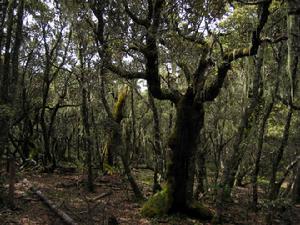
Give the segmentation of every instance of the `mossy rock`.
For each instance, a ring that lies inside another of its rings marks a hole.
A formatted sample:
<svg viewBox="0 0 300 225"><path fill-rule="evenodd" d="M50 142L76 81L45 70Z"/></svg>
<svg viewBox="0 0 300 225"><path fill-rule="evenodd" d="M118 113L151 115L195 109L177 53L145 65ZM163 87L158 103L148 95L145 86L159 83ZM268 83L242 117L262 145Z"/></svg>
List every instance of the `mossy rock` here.
<svg viewBox="0 0 300 225"><path fill-rule="evenodd" d="M169 209L170 209L171 203L168 191L166 188L152 196L143 206L141 212L143 216L147 217L151 217L162 216L168 213Z"/></svg>

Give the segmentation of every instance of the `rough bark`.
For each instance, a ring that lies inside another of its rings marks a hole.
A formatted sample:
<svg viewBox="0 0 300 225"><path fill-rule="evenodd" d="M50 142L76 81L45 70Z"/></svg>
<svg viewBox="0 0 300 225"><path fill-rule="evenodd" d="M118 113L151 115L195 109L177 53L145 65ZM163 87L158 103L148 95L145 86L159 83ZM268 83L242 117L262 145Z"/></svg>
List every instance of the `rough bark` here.
<svg viewBox="0 0 300 225"><path fill-rule="evenodd" d="M183 97L178 103L176 107L177 116L173 133L169 139L170 155L171 153L170 160L168 167L167 181L169 190L171 194L171 202L170 212L176 212L185 211L188 207L192 200L194 179L194 171L195 167L194 162L194 158L197 147L198 134L203 126L204 114L203 106L193 103L194 98L192 89L189 89Z"/></svg>

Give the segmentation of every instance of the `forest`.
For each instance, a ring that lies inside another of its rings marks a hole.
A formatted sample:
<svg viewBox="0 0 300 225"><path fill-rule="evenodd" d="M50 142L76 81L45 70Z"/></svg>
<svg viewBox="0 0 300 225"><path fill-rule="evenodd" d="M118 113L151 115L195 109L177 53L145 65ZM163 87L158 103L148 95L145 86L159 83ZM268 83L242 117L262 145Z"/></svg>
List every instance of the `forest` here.
<svg viewBox="0 0 300 225"><path fill-rule="evenodd" d="M300 225L300 82L300 0L0 0L0 225L57 225L61 224L76 225L218 225Z"/></svg>

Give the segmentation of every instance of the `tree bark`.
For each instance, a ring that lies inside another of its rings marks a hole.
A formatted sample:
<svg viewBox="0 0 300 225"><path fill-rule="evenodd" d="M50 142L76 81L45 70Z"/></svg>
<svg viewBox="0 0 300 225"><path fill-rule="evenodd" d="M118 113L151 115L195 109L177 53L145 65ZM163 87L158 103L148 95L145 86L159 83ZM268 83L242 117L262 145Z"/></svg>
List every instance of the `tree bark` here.
<svg viewBox="0 0 300 225"><path fill-rule="evenodd" d="M11 156L9 160L9 187L8 202L10 207L13 208L15 207L15 200L14 202L15 194L15 188L16 176L16 172L15 157L13 156Z"/></svg>
<svg viewBox="0 0 300 225"><path fill-rule="evenodd" d="M127 87L120 91L118 95L118 97L117 101L114 106L114 110L112 114L113 116L114 121L118 125L118 129L113 131L110 138L109 143L115 154L117 153L117 149L119 149L119 152L126 176L137 199L142 200L140 199L144 199L144 197L142 193L131 172L129 161L129 151L130 141L127 139L124 144L122 140L121 122L123 119L123 112L128 94L128 89ZM129 135L129 132L126 134Z"/></svg>
<svg viewBox="0 0 300 225"><path fill-rule="evenodd" d="M189 89L179 102L176 107L177 116L174 129L170 138L169 139L170 154L171 154L168 168L167 179L168 186L171 196L171 203L170 212L176 212L185 211L191 203L193 195L194 173L195 172L194 157L196 152L198 136L200 131L203 126L204 118L203 104L195 104L193 101L194 98L192 89Z"/></svg>
<svg viewBox="0 0 300 225"><path fill-rule="evenodd" d="M268 198L271 203L270 206L269 211L266 216L266 223L268 224L272 224L274 209L274 207L272 201L276 200L278 196L280 189L282 183L277 182L277 176L279 165L282 159L284 151L288 143L289 133L289 131L291 123L293 111L292 107L289 106L289 109L282 137L280 146L279 147L275 154L275 157L272 164L272 169L269 184Z"/></svg>
<svg viewBox="0 0 300 225"><path fill-rule="evenodd" d="M161 141L160 134L160 124L158 112L154 99L150 92L148 92L149 105L150 105L153 115L153 121L154 141L153 147L154 151L155 163L154 172L154 176L153 193L157 192L157 191L161 190L161 188L158 179L158 174L163 174L163 165Z"/></svg>
<svg viewBox="0 0 300 225"><path fill-rule="evenodd" d="M251 179L252 185L252 204L254 209L257 209L258 197L258 188L257 179L259 174L260 168L260 164L263 147L265 130L266 129L267 121L271 113L273 106L274 102L272 99L272 101L268 103L266 107L265 112L262 119L260 128L259 129L258 136L257 151L255 157L255 161L254 168Z"/></svg>
<svg viewBox="0 0 300 225"><path fill-rule="evenodd" d="M300 97L299 91L297 86L293 86L293 82L294 83L298 85L300 79L299 76L297 76L293 78L293 74L296 73L298 67L300 54L300 25L299 27L300 21L300 1L298 0L288 0L287 3L288 16L287 17L287 22L288 44L288 62L287 71L290 78L292 90L291 91L292 99L295 97Z"/></svg>
<svg viewBox="0 0 300 225"><path fill-rule="evenodd" d="M6 25L7 24L6 30L7 28L5 39L5 44L4 60L1 59L1 78L0 101L0 109L1 113L0 122L0 162L4 153L7 152L8 144L9 141L8 138L9 122L11 114L10 110L9 91L10 80L9 79L11 74L10 69L11 58L10 51L12 39L13 27L14 23L13 18L13 14L16 2L16 0L10 2L8 6L7 17Z"/></svg>
<svg viewBox="0 0 300 225"><path fill-rule="evenodd" d="M300 162L298 162L296 173L296 177L293 185L292 195L292 199L294 203L299 204L300 202Z"/></svg>
<svg viewBox="0 0 300 225"><path fill-rule="evenodd" d="M82 85L82 108L81 106L82 121L84 129L84 148L86 153L87 177L87 186L89 191L93 191L94 189L93 179L92 162L92 148L91 133L90 128L89 113L87 99L87 91L85 86L87 85L83 84Z"/></svg>

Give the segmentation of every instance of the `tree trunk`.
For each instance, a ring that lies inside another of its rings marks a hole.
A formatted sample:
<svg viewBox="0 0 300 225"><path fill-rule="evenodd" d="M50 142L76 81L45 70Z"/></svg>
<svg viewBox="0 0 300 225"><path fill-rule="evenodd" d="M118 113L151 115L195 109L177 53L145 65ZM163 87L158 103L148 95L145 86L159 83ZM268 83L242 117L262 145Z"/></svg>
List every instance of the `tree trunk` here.
<svg viewBox="0 0 300 225"><path fill-rule="evenodd" d="M257 179L259 174L260 168L260 162L263 148L265 129L266 129L267 121L269 117L273 107L274 102L273 100L267 104L265 113L264 114L262 119L260 128L259 129L258 136L257 151L255 157L255 161L254 168L251 179L252 185L252 205L255 210L257 209L258 197L258 188Z"/></svg>
<svg viewBox="0 0 300 225"><path fill-rule="evenodd" d="M296 173L296 177L293 185L292 195L292 199L294 203L299 204L300 202L300 162L298 162Z"/></svg>
<svg viewBox="0 0 300 225"><path fill-rule="evenodd" d="M118 126L117 130L113 130L109 142L110 147L113 151L115 155L118 149L120 151L119 152L126 176L137 199L142 200L140 199L145 199L137 184L133 176L132 177L129 161L129 152L130 140L128 140L129 136L127 136L127 141L126 139L125 144L122 140L121 122L123 119L123 112L128 94L128 90L127 87L122 90L118 93L118 98L114 106L114 110L112 114L114 121L117 125ZM127 135L129 135L129 131L128 130Z"/></svg>
<svg viewBox="0 0 300 225"><path fill-rule="evenodd" d="M197 174L197 186L195 192L195 197L197 200L200 194L205 192L206 190L205 185L205 181L207 181L207 175L205 163L206 161L206 153L204 152L200 152L198 155L197 160L196 158L197 162L198 171Z"/></svg>
<svg viewBox="0 0 300 225"><path fill-rule="evenodd" d="M254 123L255 122L250 120L252 116L255 112L255 110L259 103L260 97L260 91L261 71L263 60L263 50L260 48L258 51L258 57L256 62L254 75L253 82L253 96L250 100L250 103L244 111L239 125L236 137L233 144L233 148L231 153L225 161L224 170L221 180L220 184L220 188L217 194L217 215L216 220L221 222L223 212L224 202L231 200L231 195L235 180L236 175L243 156L243 152L241 150L241 144L245 138L247 138Z"/></svg>
<svg viewBox="0 0 300 225"><path fill-rule="evenodd" d="M10 2L8 8L8 13L7 11L8 17L6 23L7 28L5 39L5 46L4 59L2 63L2 56L1 59L1 78L0 101L0 110L2 111L0 119L0 161L1 161L4 153L7 152L8 144L8 135L10 115L9 98L9 88L10 68L11 68L10 64L11 58L10 51L12 39L13 23L14 25L13 16L14 8L16 0Z"/></svg>
<svg viewBox="0 0 300 225"><path fill-rule="evenodd" d="M10 207L13 208L15 207L15 200L14 202L15 194L15 188L16 176L16 172L15 157L13 156L11 156L9 160L9 187L8 202Z"/></svg>
<svg viewBox="0 0 300 225"><path fill-rule="evenodd" d="M154 141L153 148L154 152L155 162L154 177L153 182L154 180L153 189L153 193L157 193L156 192L161 190L161 187L158 180L158 174L163 174L163 164L161 143L160 132L160 124L158 112L154 99L150 92L148 92L149 105L150 105L153 115L153 121Z"/></svg>
<svg viewBox="0 0 300 225"><path fill-rule="evenodd" d="M87 102L87 91L85 87L82 87L82 105L81 109L82 117L82 121L84 129L84 146L86 153L87 173L87 186L89 191L93 191L94 189L93 179L92 162L92 149L91 136L89 118L89 114Z"/></svg>
<svg viewBox="0 0 300 225"><path fill-rule="evenodd" d="M266 223L268 224L272 224L273 218L274 208L273 201L277 199L280 190L281 182L280 185L277 181L277 178L278 168L283 156L284 151L288 143L289 134L289 130L291 123L293 111L291 107L289 105L289 109L284 129L283 135L280 146L279 147L275 154L276 154L272 164L271 179L270 177L269 185L268 198L271 203L266 216Z"/></svg>
<svg viewBox="0 0 300 225"><path fill-rule="evenodd" d="M292 98L297 97L299 98L300 96L298 87L293 87L293 83L298 85L299 81L299 76L297 76L293 78L293 74L296 73L299 62L300 52L300 25L299 27L300 21L300 4L299 0L288 0L287 3L288 13L287 22L288 44L288 60L287 71L293 88L291 89Z"/></svg>
<svg viewBox="0 0 300 225"><path fill-rule="evenodd" d="M203 126L204 114L203 106L198 104L194 104L193 99L193 94L190 88L185 95L181 99L176 106L177 116L173 133L169 139L170 155L170 161L168 167L167 180L171 201L170 212L183 212L188 209L192 201L195 168L194 159L197 147L197 142L200 130Z"/></svg>

